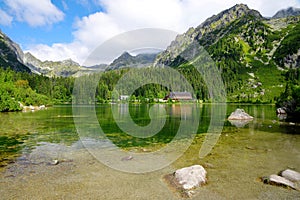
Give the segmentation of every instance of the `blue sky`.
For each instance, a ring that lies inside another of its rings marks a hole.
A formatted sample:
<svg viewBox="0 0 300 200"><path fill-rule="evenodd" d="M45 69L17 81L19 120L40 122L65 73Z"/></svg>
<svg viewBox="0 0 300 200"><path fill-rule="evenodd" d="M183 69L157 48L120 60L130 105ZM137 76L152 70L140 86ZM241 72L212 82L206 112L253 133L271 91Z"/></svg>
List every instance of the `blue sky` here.
<svg viewBox="0 0 300 200"><path fill-rule="evenodd" d="M50 24L34 25L29 25L28 23L16 20L13 20L11 24L7 25L0 24L1 30L17 43L21 44L23 48L30 46L35 43L37 44L41 43L45 44L50 45L55 42L60 42L58 43L67 42L67 43L72 42L73 38L72 34L74 21L95 12L103 11L100 5L94 1L64 0L66 1L58 0L51 0L52 4L56 6L58 10L62 11L64 16L63 20L58 21ZM2 0L0 0L0 6L5 12L5 9L9 13L13 13L8 11L11 8ZM38 4L38 0L34 2Z"/></svg>
<svg viewBox="0 0 300 200"><path fill-rule="evenodd" d="M80 63L82 63L92 50L108 39L116 35L124 32L141 28L160 28L167 29L181 33L185 32L188 28L197 26L210 16L233 6L238 3L246 3L250 8L258 10L265 16L272 16L280 9L290 7L288 6L300 7L300 0L245 0L241 1L237 0L136 0L29 0L0 0L0 29L14 41L19 44L24 51L29 51L38 58L42 60L62 60L70 58Z"/></svg>

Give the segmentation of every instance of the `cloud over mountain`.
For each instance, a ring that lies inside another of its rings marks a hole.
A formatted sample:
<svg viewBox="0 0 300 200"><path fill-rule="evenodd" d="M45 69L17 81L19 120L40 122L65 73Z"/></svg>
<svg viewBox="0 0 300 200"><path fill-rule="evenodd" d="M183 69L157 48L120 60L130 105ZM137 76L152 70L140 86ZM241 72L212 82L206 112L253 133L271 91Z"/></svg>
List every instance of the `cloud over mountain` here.
<svg viewBox="0 0 300 200"><path fill-rule="evenodd" d="M57 43L50 45L36 45L26 49L42 60L61 60L70 58L80 63L84 62L85 59L91 52L94 49L106 40L118 34L128 31L140 28L158 28L167 29L181 33L188 29L189 27L198 25L210 16L219 12L240 2L235 0L222 1L218 0L205 0L201 1L197 0L113 0L98 0L97 3L101 6L102 10L74 20L73 41L70 43ZM258 10L265 16L272 16L279 10L288 6L300 6L300 2L296 0L275 1L271 0L246 0L242 3L248 4L250 8ZM49 18L58 20L60 15L53 15L57 17ZM30 23L39 24L38 20ZM48 0L43 0L44 3L49 2ZM86 0L81 3L87 4Z"/></svg>

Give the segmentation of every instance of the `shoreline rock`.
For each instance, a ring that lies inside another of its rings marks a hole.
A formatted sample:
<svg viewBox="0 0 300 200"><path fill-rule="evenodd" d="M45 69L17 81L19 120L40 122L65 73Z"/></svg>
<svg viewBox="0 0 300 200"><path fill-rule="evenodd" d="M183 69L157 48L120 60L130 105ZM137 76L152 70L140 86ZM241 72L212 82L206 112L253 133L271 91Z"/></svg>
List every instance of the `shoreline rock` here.
<svg viewBox="0 0 300 200"><path fill-rule="evenodd" d="M29 105L31 106L23 106L21 107L23 112L31 111L34 112L32 111L44 110L48 108L44 105L36 106Z"/></svg>
<svg viewBox="0 0 300 200"><path fill-rule="evenodd" d="M287 114L286 109L285 107L281 107L282 108L278 108L276 111L276 113L282 115L286 115Z"/></svg>

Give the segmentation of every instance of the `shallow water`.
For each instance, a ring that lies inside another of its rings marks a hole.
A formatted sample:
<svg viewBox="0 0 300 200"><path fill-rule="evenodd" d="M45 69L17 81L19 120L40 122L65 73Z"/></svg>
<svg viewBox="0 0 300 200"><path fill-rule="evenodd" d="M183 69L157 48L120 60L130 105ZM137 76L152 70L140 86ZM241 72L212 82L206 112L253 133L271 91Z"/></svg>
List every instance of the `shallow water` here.
<svg viewBox="0 0 300 200"><path fill-rule="evenodd" d="M237 108L242 108L255 118L243 127L237 127L225 120L219 123L215 120L223 117L222 112L216 112L212 110L223 111L224 105L196 105L190 104L182 105L182 111L179 105L153 105L159 107L153 109L154 115L153 120L159 120L148 130L154 130L158 127L159 121L165 122L163 128L153 136L144 138L132 136L121 130L128 121L126 117L129 112L135 123L145 128L150 124L149 110L152 105L133 105L129 106L116 104L117 105L100 105L95 110L98 125L93 122L93 117L90 112L91 108L87 107L72 117L72 107L68 106L50 108L48 110L31 113L0 113L1 124L0 145L2 172L0 176L0 184L1 198L6 199L176 199L180 198L177 192L172 190L163 180L163 176L170 173L179 168L197 164L203 165L208 173L208 184L196 190L195 199L300 199L300 192L286 188L262 184L260 177L275 174L284 169L290 168L300 172L300 129L298 124L280 121L276 115L274 106L266 105L226 105L225 117ZM175 137L182 122L192 126L196 123L199 118L199 127L185 127L180 133L179 137ZM178 154L179 150L187 148L183 154ZM99 133L99 123L103 131L103 135ZM124 150L125 154L118 154L120 148ZM211 145L211 149L203 148L207 144ZM60 161L57 165L52 164L54 160ZM146 169L150 172L138 173ZM113 112L120 115L117 118ZM167 160L167 165L161 166ZM171 143L170 148L166 148Z"/></svg>

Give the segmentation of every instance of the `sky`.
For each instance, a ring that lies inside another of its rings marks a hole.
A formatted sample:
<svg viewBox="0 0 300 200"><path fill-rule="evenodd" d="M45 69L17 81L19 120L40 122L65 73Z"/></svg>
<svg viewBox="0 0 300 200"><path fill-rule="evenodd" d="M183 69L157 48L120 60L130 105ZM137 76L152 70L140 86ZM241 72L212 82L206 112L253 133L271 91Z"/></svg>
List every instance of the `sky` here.
<svg viewBox="0 0 300 200"><path fill-rule="evenodd" d="M256 9L264 16L269 17L274 15L277 11L291 6L300 8L300 0L245 0L241 1L233 0L37 0L0 0L0 30L9 37L21 47L24 52L29 52L38 58L43 61L48 60L56 61L70 59L82 64L89 54L97 47L109 39L117 35L125 32L142 28L160 28L183 33L190 27L196 27L209 17L233 6L240 3L246 4L252 9Z"/></svg>

